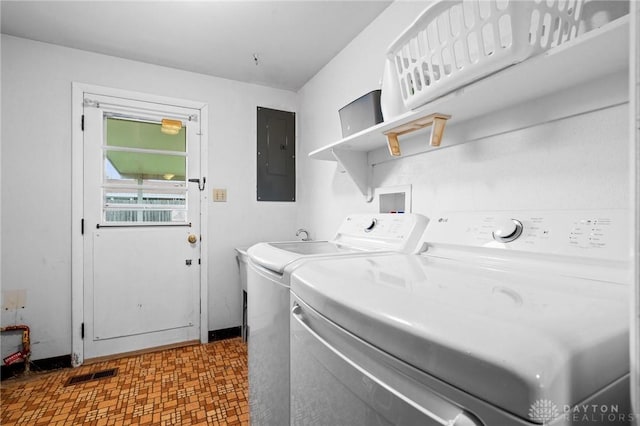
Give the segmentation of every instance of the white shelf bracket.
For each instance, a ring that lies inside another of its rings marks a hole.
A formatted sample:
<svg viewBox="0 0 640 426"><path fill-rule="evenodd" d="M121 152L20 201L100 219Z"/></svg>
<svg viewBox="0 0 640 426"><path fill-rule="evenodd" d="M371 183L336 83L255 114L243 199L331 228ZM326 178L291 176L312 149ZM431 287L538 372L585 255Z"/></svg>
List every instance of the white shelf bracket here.
<svg viewBox="0 0 640 426"><path fill-rule="evenodd" d="M341 167L343 167L352 180L356 185L360 191L365 197L366 202L371 202L373 199L373 192L371 186L372 172L372 168L368 163L368 159L367 152L361 151L337 150L333 148L332 153Z"/></svg>

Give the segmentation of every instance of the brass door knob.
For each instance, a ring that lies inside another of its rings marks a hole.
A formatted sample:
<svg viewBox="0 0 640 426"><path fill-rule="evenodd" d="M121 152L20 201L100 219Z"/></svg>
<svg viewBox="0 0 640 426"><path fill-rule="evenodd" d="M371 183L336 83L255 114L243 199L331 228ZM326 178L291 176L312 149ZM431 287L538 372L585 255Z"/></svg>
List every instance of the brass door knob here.
<svg viewBox="0 0 640 426"><path fill-rule="evenodd" d="M188 237L188 242L192 244L195 244L197 241L197 236L194 234L190 234Z"/></svg>

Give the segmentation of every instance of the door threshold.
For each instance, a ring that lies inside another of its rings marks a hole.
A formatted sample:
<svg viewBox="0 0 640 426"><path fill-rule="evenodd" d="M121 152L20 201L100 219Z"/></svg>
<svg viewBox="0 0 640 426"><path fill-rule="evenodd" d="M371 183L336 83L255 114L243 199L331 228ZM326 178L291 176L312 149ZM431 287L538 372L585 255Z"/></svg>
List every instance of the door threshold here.
<svg viewBox="0 0 640 426"><path fill-rule="evenodd" d="M188 341L159 346L133 351L109 355L85 359L82 365L87 365L128 357L135 356L167 350L172 349L190 346L198 345L201 343L198 339Z"/></svg>

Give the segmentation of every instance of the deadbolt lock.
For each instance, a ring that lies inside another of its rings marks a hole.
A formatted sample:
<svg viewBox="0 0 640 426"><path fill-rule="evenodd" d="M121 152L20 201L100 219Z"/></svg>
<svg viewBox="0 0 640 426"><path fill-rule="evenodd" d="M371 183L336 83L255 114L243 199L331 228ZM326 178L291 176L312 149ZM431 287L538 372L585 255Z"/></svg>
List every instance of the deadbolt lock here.
<svg viewBox="0 0 640 426"><path fill-rule="evenodd" d="M197 236L194 234L190 234L188 237L188 242L192 244L195 244L197 241Z"/></svg>

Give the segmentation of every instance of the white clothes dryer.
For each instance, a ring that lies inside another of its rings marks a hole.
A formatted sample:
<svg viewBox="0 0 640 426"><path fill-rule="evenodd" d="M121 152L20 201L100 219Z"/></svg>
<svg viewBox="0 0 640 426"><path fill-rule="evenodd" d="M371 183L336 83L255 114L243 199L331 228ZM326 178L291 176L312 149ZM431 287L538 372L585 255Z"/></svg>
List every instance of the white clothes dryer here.
<svg viewBox="0 0 640 426"><path fill-rule="evenodd" d="M295 270L291 278L291 424L408 425L629 425L631 420L629 389L629 285L630 245L627 233L628 212L621 210L599 211L563 211L456 213L433 218L424 236L428 250L418 255L384 254L310 261Z"/></svg>
<svg viewBox="0 0 640 426"><path fill-rule="evenodd" d="M290 416L289 347L289 281L291 273L307 260L328 257L358 256L373 252L412 252L417 250L420 239L428 222L426 217L416 214L354 214L345 218L332 241L298 241L259 243L248 249L249 263L247 274L247 299L249 371L249 396L251 425L288 425Z"/></svg>

